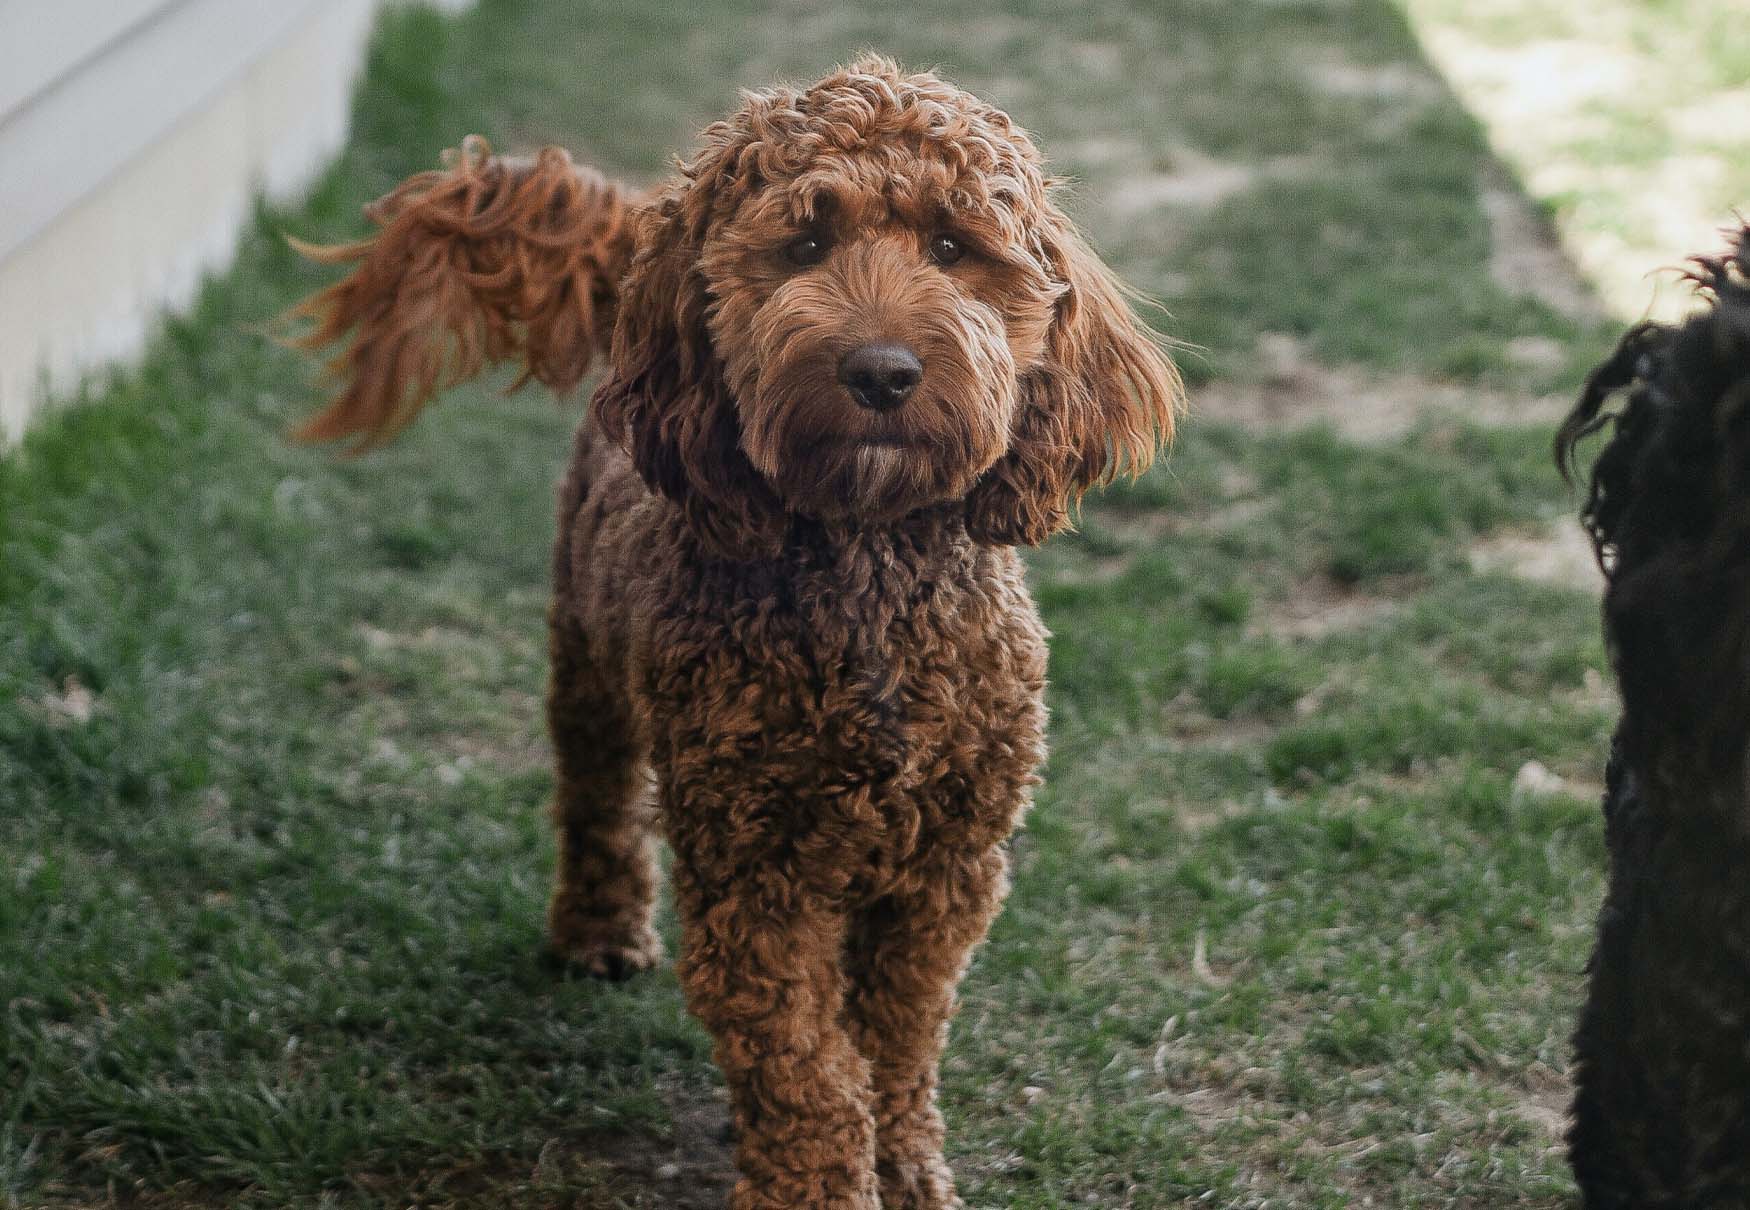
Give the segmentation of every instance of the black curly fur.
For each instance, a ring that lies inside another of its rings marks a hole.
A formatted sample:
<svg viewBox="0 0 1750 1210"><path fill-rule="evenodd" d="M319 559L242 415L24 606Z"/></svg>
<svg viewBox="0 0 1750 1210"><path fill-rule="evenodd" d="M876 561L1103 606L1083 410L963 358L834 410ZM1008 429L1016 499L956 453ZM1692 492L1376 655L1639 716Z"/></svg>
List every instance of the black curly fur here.
<svg viewBox="0 0 1750 1210"><path fill-rule="evenodd" d="M1750 744L1750 230L1746 226L1731 256L1696 259L1691 275L1713 304L1680 326L1639 325L1594 373L1557 438L1557 462L1570 473L1576 445L1585 435L1613 426L1593 468L1583 519L1607 576L1603 622L1623 702L1603 799L1611 871L1586 1002L1575 1037L1577 1075L1569 1153L1587 1210L1750 1208ZM1626 387L1627 404L1613 413L1605 405Z"/></svg>

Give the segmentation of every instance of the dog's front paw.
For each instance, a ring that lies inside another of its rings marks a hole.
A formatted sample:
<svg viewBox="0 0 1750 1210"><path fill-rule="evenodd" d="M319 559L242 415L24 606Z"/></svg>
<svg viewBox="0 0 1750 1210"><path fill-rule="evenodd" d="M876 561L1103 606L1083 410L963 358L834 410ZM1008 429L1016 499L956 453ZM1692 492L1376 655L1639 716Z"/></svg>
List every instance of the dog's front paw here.
<svg viewBox="0 0 1750 1210"><path fill-rule="evenodd" d="M732 1190L728 1210L885 1210L888 1204L879 1199L872 1181L861 1187L846 1189L827 1188L817 1179L808 1180L805 1184L758 1185L743 1176Z"/></svg>
<svg viewBox="0 0 1750 1210"><path fill-rule="evenodd" d="M653 968L663 959L663 948L660 941L653 939L649 944L595 945L560 951L555 949L556 956L567 966L575 968L592 977L613 981L620 981Z"/></svg>
<svg viewBox="0 0 1750 1210"><path fill-rule="evenodd" d="M886 1156L879 1165L883 1210L965 1210L965 1204L955 1193L954 1182L947 1166L940 1156L927 1154L904 1162Z"/></svg>
<svg viewBox="0 0 1750 1210"><path fill-rule="evenodd" d="M550 913L548 946L551 957L564 966L578 970L592 977L618 981L655 967L664 958L664 948L660 938L647 924L628 925L596 919L580 918L566 911L555 910Z"/></svg>

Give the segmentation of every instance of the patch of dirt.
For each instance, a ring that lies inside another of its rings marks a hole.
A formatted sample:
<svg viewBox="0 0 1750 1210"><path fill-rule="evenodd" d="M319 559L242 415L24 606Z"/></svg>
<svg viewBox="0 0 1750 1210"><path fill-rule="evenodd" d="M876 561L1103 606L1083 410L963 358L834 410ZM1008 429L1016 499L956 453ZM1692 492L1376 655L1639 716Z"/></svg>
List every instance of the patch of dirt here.
<svg viewBox="0 0 1750 1210"><path fill-rule="evenodd" d="M1562 700L1575 708L1615 712L1620 710L1620 699L1613 683L1595 669L1586 669L1583 675L1581 686L1560 691L1558 695Z"/></svg>
<svg viewBox="0 0 1750 1210"><path fill-rule="evenodd" d="M1175 812L1173 818L1178 827L1186 833L1194 836L1227 821L1247 814L1255 808L1234 800L1226 800L1214 806L1206 808L1187 807Z"/></svg>
<svg viewBox="0 0 1750 1210"><path fill-rule="evenodd" d="M1280 728L1274 723L1260 718L1212 718L1198 711L1171 717L1169 725L1172 735L1187 746L1210 752L1230 752L1260 745L1270 740Z"/></svg>
<svg viewBox="0 0 1750 1210"><path fill-rule="evenodd" d="M24 709L37 715L51 727L57 729L82 726L90 722L100 704L97 696L74 676L67 676L63 681L59 692L48 690L33 698L22 694L17 700Z"/></svg>
<svg viewBox="0 0 1750 1210"><path fill-rule="evenodd" d="M666 1095L673 1125L672 1138L660 1141L643 1134L549 1139L531 1164L525 1157L484 1156L451 1169L422 1172L412 1178L352 1173L353 1182L381 1196L387 1204L408 1206L409 1210L594 1210L722 1210L735 1177L727 1135L728 1109L717 1100L673 1092Z"/></svg>
<svg viewBox="0 0 1750 1210"><path fill-rule="evenodd" d="M1580 277L1560 243L1559 235L1546 219L1498 170L1487 175L1478 193L1491 230L1490 274L1497 286L1510 295L1532 298L1560 314L1585 321L1600 316L1601 309L1588 284Z"/></svg>
<svg viewBox="0 0 1750 1210"><path fill-rule="evenodd" d="M1280 156L1258 163L1219 160L1188 146L1178 145L1167 151L1165 166L1155 171L1133 172L1115 181L1103 191L1102 203L1114 219L1127 220L1161 207L1207 208L1246 192L1267 181L1305 175L1320 165L1317 156Z"/></svg>
<svg viewBox="0 0 1750 1210"><path fill-rule="evenodd" d="M1558 370L1567 362L1568 352L1561 342L1551 337L1534 335L1515 337L1507 343L1504 350L1508 360L1521 368L1548 373Z"/></svg>
<svg viewBox="0 0 1750 1210"><path fill-rule="evenodd" d="M1241 467L1228 465L1219 471L1219 491L1208 500L1192 500L1175 509L1122 510L1095 505L1088 507L1086 515L1124 542L1148 547L1162 544L1173 536L1192 531L1221 531L1249 524L1269 509L1275 501L1270 496L1259 495L1260 485L1255 475Z"/></svg>
<svg viewBox="0 0 1750 1210"><path fill-rule="evenodd" d="M1086 137L1063 141L1052 145L1052 158L1054 162L1081 170L1138 163L1146 155L1142 143L1133 138L1106 134L1091 134Z"/></svg>
<svg viewBox="0 0 1750 1210"><path fill-rule="evenodd" d="M1186 528L1193 527L1209 531L1218 532L1238 529L1248 525L1262 516L1272 507L1274 501L1266 497L1249 497L1231 501L1205 513L1192 515Z"/></svg>
<svg viewBox="0 0 1750 1210"><path fill-rule="evenodd" d="M1068 48L1069 57L1079 73L1087 77L1098 79L1116 79L1122 71L1124 48L1115 42L1095 41L1077 41Z"/></svg>
<svg viewBox="0 0 1750 1210"><path fill-rule="evenodd" d="M1493 535L1473 545L1468 553L1472 569L1482 572L1499 572L1527 580L1594 593L1602 591L1605 581L1598 567L1590 541L1577 524L1565 523L1547 532L1534 534L1514 533Z"/></svg>
<svg viewBox="0 0 1750 1210"><path fill-rule="evenodd" d="M1527 761L1517 772L1512 782L1511 797L1516 801L1544 798L1556 795L1563 795L1584 800L1594 799L1602 796L1604 786L1595 780L1563 776L1549 770L1540 761Z"/></svg>
<svg viewBox="0 0 1750 1210"><path fill-rule="evenodd" d="M1135 510L1123 510L1108 508L1089 508L1086 515L1124 543L1150 547L1157 545L1184 529L1183 518L1174 513L1157 509Z"/></svg>
<svg viewBox="0 0 1750 1210"><path fill-rule="evenodd" d="M542 697L525 690L505 689L496 694L493 699L498 705L498 717L492 726L446 733L429 742L429 746L458 765L485 764L507 771L522 771L548 767L553 758L544 718Z"/></svg>
<svg viewBox="0 0 1750 1210"><path fill-rule="evenodd" d="M1377 582L1377 591L1363 592L1325 576L1316 576L1300 582L1286 598L1268 603L1254 618L1247 629L1253 636L1276 635L1297 639L1318 639L1336 633L1362 628L1394 614L1414 589L1414 581L1388 579Z"/></svg>
<svg viewBox="0 0 1750 1210"><path fill-rule="evenodd" d="M1425 418L1442 414L1484 425L1554 425L1566 414L1571 402L1566 396L1552 395L1534 397L1434 380L1410 374L1380 375L1352 367L1334 368L1317 363L1293 336L1271 333L1260 336L1257 347L1258 376L1252 379L1216 381L1205 386L1192 395L1192 417L1231 423L1260 432L1327 424L1349 439L1364 442L1384 442L1403 436Z"/></svg>
<svg viewBox="0 0 1750 1210"><path fill-rule="evenodd" d="M1525 1070L1521 1081L1506 1090L1512 1102L1512 1112L1536 1128L1549 1139L1552 1146L1561 1145L1567 1126L1569 1110L1573 1096L1573 1087L1568 1074L1556 1071L1540 1061L1535 1061Z"/></svg>
<svg viewBox="0 0 1750 1210"><path fill-rule="evenodd" d="M1301 74L1311 87L1327 95L1401 105L1406 102L1425 104L1439 99L1446 92L1443 82L1422 64L1401 60L1376 64L1358 63L1340 48L1334 46L1320 49L1311 48L1301 53Z"/></svg>
<svg viewBox="0 0 1750 1210"><path fill-rule="evenodd" d="M632 1201L631 1205L661 1207L667 1210L721 1210L736 1178L728 1107L721 1097L705 1100L671 1093L667 1098L673 1127L671 1138L659 1144L644 1136L625 1136L597 1148L594 1161L612 1173L617 1184L627 1185L626 1192L649 1199Z"/></svg>

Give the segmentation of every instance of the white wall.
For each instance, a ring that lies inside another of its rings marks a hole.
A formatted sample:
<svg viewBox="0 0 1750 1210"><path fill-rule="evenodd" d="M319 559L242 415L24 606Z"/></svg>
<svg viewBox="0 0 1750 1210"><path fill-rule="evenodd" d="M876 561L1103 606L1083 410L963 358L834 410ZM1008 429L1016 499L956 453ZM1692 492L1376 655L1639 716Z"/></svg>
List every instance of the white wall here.
<svg viewBox="0 0 1750 1210"><path fill-rule="evenodd" d="M202 275L227 263L257 193L288 199L309 183L344 141L350 96L380 0L0 0L0 446L14 440L47 397L71 388L88 369L136 354L161 308L188 304Z"/></svg>

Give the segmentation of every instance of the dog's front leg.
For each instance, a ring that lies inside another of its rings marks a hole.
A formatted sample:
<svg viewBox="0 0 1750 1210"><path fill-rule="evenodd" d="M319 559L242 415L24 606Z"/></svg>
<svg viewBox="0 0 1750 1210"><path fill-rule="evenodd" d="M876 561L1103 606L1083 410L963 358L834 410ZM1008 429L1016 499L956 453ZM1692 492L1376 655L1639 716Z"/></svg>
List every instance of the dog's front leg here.
<svg viewBox="0 0 1750 1210"><path fill-rule="evenodd" d="M851 985L846 1013L858 1048L871 1064L877 1131L878 1171L884 1210L950 1210L961 1205L942 1151L945 1130L935 1099L938 1065L958 985L972 948L982 939L999 908L1006 889L1006 863L1000 847L951 852L906 875L897 889L856 915L846 953Z"/></svg>
<svg viewBox="0 0 1750 1210"><path fill-rule="evenodd" d="M844 999L841 957L847 928L844 913L771 868L735 871L697 868L678 850L674 881L685 940L678 973L690 1008L714 1037L714 1054L729 1086L736 1125L739 1180L731 1196L731 1210L880 1210L874 1175L874 1124L868 1110L869 1070L841 1023Z"/></svg>

